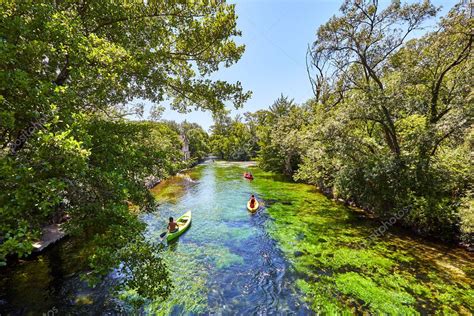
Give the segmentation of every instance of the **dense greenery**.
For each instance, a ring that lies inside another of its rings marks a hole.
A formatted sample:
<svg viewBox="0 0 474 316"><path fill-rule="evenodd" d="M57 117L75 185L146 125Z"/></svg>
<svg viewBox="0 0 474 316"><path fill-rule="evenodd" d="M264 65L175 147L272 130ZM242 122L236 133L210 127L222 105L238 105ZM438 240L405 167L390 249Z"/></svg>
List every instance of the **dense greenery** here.
<svg viewBox="0 0 474 316"><path fill-rule="evenodd" d="M215 123L211 128L210 146L213 153L219 157L226 160L249 160L255 156L257 147L256 138L256 132L255 125L251 124L248 118L243 122L242 117L238 116L234 119L230 118L227 112L222 112L215 115L214 118Z"/></svg>
<svg viewBox="0 0 474 316"><path fill-rule="evenodd" d="M361 219L361 214L314 191L314 186L295 182L277 173L264 171L245 162L218 161L211 164L203 164L189 170L185 174L165 181L154 192L163 210L173 209L180 210L192 205L196 224L178 243L166 249L165 261L169 262L172 278L175 282L175 291L164 301L154 302L143 307L147 314L171 314L181 306L186 313L202 314L213 313L245 314L242 310L257 308L268 314L290 314L296 309L291 303L295 298L305 301L313 311L322 315L416 315L423 314L460 315L469 314L474 306L474 291L472 287L472 276L474 265L469 254L457 248L424 241L396 228L379 237L371 237L381 226L378 222ZM265 203L265 209L251 216L244 208L250 190ZM149 219L150 235L159 234L153 227L159 227L163 220L157 215ZM251 182L242 180L241 174L249 169L256 178ZM262 281L278 284L263 291L258 288ZM136 300L136 293L125 293L123 299ZM296 308L304 315L311 314L301 304ZM277 271L288 271L285 266L293 272L277 274ZM187 176L196 181L191 187ZM215 301L225 301L225 307ZM254 278L263 273L265 278ZM283 254L285 263L279 260Z"/></svg>
<svg viewBox="0 0 474 316"><path fill-rule="evenodd" d="M162 178L186 166L181 152L183 134L190 143L191 161L201 159L207 150L205 132L193 125L183 124L177 129L167 123L131 122L124 119L127 114L140 114L142 108L128 105L136 98L146 99L156 103L169 98L174 109L185 111L191 106L216 112L224 109L224 102L229 101L239 108L250 94L244 93L239 82L235 84L210 80L209 75L223 65L227 68L239 59L245 49L232 40L238 34L234 6L221 3L150 1L27 1L6 0L0 3L0 216L0 264L4 264L8 255L26 256L32 249L31 242L39 237L42 226L63 216L69 218L66 227L69 234L80 236L92 245L93 253L88 254L93 278L107 273L121 262L124 269L140 280L129 280L128 285L152 296L167 295L169 286L161 260L141 236L144 226L135 210L153 210L154 200L144 185L144 179L151 175ZM156 278L150 274L159 274L161 282L150 282ZM151 111L159 113L159 107Z"/></svg>
<svg viewBox="0 0 474 316"><path fill-rule="evenodd" d="M330 200L321 194L316 193L313 186L284 180L271 172L263 172L258 168L252 169L255 179L252 184L260 196L267 201L272 201L266 210L273 220L265 226L273 239L278 241L279 248L291 264L297 277L296 284L314 311L322 315L336 315L373 314L377 315L464 314L474 306L473 293L471 283L472 263L466 253L448 246L429 243L417 238L407 237L404 232L395 228L383 236L375 237L372 243L367 243L373 233L383 227L377 222L360 219L360 213ZM295 222L299 226L295 230Z"/></svg>
<svg viewBox="0 0 474 316"><path fill-rule="evenodd" d="M228 113L221 113L213 118L215 123L211 128L211 151L219 157L228 160L249 160L257 157L262 167L267 170L271 170L291 175L298 165L300 156L295 146L298 141L296 132L307 122L308 114L306 108L297 107L293 101L282 95L267 110L261 110L254 113L246 112L243 117L238 115L233 119L229 117Z"/></svg>
<svg viewBox="0 0 474 316"><path fill-rule="evenodd" d="M295 105L293 101L282 95L270 106L268 111L261 111L257 117L259 120L259 141L260 149L258 159L260 164L264 169L279 172L289 176L293 175L298 166L301 161L301 153L303 148L300 147L299 131L308 123L309 115L308 106L299 107Z"/></svg>
<svg viewBox="0 0 474 316"><path fill-rule="evenodd" d="M191 165L202 160L209 154L209 135L205 132L201 126L195 123L190 123L185 121L179 124L173 121L166 121L165 123L173 130L178 133L182 141L187 143L189 148L190 160L187 165Z"/></svg>
<svg viewBox="0 0 474 316"><path fill-rule="evenodd" d="M227 159L256 158L265 170L277 171L294 177L294 179L317 185L320 189L358 205L384 218L402 214L397 220L421 233L448 240L464 238L466 242L473 243L474 219L472 208L472 195L473 171L470 159L473 132L472 127L473 102L472 95L473 61L471 52L473 20L469 18L465 6L457 6L441 19L435 29L416 39L413 33L422 29L425 21L439 11L428 2L401 5L397 0L383 10L375 1L345 1L340 16L335 16L318 29L317 38L308 53L308 61L315 97L300 107L281 95L269 109L247 114L247 129L237 129L238 122L217 120L211 138L215 139L214 152ZM244 150L250 139L255 143L256 136L257 154Z"/></svg>
<svg viewBox="0 0 474 316"><path fill-rule="evenodd" d="M386 217L404 212L403 222L420 232L451 240L460 235L462 200L469 196L469 185L474 181L469 157L472 134L472 79L474 71L471 55L473 21L461 6L457 6L441 19L435 31L427 33L420 38L403 42L414 31L421 28L423 20L435 14L437 10L427 2L420 4L404 5L394 2L383 10L371 1L347 1L341 10L343 15L332 19L318 29L318 37L311 49L310 56L315 71L314 84L316 95L313 119L305 138L306 146L310 148L304 156L304 162L296 177L324 188L331 188L335 194Z"/></svg>

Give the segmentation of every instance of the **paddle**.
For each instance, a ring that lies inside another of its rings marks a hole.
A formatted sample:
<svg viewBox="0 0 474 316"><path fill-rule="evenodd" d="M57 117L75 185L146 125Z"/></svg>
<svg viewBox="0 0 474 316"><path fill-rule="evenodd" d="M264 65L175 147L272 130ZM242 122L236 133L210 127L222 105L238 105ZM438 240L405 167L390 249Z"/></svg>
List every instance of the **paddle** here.
<svg viewBox="0 0 474 316"><path fill-rule="evenodd" d="M160 234L160 236L161 239L160 243L163 243L164 240L166 235L167 235L168 231L166 231Z"/></svg>

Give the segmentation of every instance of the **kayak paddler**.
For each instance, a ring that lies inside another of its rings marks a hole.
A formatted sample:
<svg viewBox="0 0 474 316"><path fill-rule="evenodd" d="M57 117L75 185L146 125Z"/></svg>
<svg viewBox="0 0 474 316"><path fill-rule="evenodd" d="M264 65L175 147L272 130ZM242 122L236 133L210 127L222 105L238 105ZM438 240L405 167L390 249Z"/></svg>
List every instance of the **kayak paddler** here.
<svg viewBox="0 0 474 316"><path fill-rule="evenodd" d="M255 207L256 200L254 195L252 193L250 200L250 208L254 209L253 208Z"/></svg>
<svg viewBox="0 0 474 316"><path fill-rule="evenodd" d="M169 222L167 228L169 233L173 233L177 231L178 229L178 224L175 222L174 221L173 217L169 217Z"/></svg>

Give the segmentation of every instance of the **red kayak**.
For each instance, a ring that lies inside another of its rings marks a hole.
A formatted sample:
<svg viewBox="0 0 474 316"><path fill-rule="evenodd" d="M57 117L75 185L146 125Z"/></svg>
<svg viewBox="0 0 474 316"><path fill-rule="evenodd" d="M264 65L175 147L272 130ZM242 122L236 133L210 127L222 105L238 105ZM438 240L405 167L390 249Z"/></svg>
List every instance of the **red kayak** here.
<svg viewBox="0 0 474 316"><path fill-rule="evenodd" d="M244 178L251 180L253 180L253 176L251 174L245 173L244 174Z"/></svg>

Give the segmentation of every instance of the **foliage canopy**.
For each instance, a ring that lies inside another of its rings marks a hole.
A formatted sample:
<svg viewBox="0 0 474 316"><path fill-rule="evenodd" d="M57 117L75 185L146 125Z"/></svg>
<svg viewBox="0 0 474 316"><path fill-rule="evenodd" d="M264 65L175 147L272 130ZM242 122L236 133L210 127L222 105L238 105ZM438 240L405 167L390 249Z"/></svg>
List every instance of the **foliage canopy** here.
<svg viewBox="0 0 474 316"><path fill-rule="evenodd" d="M137 98L150 100L159 106L151 112L160 112L160 101L169 100L174 109L185 112L193 107L216 112L222 110L227 100L239 108L251 94L242 90L241 84L209 79L209 75L222 67L229 67L241 57L245 46L235 44L233 37L241 35L237 28L234 6L222 2L136 1L89 0L39 1L7 0L0 3L0 247L0 264L4 264L8 255L26 256L32 249L31 243L39 236L42 225L68 217L66 228L70 234L84 236L94 250L89 256L94 278L106 274L121 262L144 282L129 281L130 286L142 286L139 292L148 291L152 295L164 295L168 292L166 283L143 281L152 274L137 272L136 268L153 259L162 276L167 277L159 258L149 258L151 245L142 242L143 225L134 209L153 210L154 201L144 184L144 179L151 175L161 179L187 166L181 157L182 133L189 133L193 161L201 159L207 150L205 145L206 133L200 128L185 125L178 130L165 123L135 122L126 121L124 116L142 111L129 105ZM143 254L127 261L124 255L130 247Z"/></svg>

